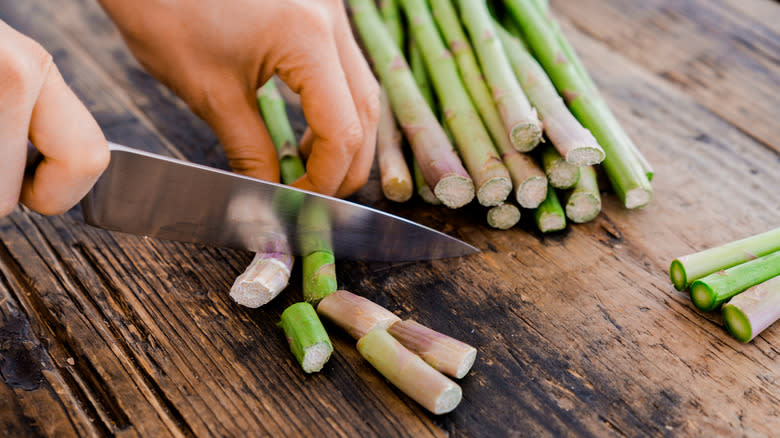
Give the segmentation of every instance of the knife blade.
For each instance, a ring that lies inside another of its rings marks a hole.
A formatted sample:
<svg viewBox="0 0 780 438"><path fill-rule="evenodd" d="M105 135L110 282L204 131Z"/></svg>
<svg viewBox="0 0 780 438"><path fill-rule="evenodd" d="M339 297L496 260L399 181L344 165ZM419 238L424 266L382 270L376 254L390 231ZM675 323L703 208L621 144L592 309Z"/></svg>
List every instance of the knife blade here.
<svg viewBox="0 0 780 438"><path fill-rule="evenodd" d="M280 242L286 242L291 254L298 255L312 251L311 242L318 242L334 252L337 258L382 262L401 262L463 256L479 252L477 248L438 231L391 214L355 203L139 150L109 142L111 154L110 165L80 203L85 222L95 227L161 239L204 244L210 246L260 251L270 247L278 248ZM317 211L320 219L315 223L300 220L301 211Z"/></svg>

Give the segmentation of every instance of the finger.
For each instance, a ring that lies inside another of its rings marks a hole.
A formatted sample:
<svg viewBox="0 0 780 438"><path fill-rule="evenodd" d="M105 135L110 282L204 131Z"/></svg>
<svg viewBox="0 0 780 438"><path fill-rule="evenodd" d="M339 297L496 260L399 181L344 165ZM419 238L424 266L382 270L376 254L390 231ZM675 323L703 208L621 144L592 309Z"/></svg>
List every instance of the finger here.
<svg viewBox="0 0 780 438"><path fill-rule="evenodd" d="M311 149L315 138L313 133L310 127L307 127L299 143L299 150L301 157L305 160L307 160L311 152Z"/></svg>
<svg viewBox="0 0 780 438"><path fill-rule="evenodd" d="M26 158L27 128L28 128L34 102L34 94L25 92L20 86L10 84L16 80L9 76L16 74L12 67L5 65L6 69L3 73L4 81L0 80L0 106L0 158L0 211L0 218L12 212L18 203L23 177ZM24 78L24 71L19 71L18 81Z"/></svg>
<svg viewBox="0 0 780 438"><path fill-rule="evenodd" d="M32 209L44 214L58 214L64 212L77 203L89 190L109 163L108 145L97 123L83 104L67 85L55 65L51 64L32 112L29 128L29 138L44 157L33 174L25 177L21 194L21 202Z"/></svg>

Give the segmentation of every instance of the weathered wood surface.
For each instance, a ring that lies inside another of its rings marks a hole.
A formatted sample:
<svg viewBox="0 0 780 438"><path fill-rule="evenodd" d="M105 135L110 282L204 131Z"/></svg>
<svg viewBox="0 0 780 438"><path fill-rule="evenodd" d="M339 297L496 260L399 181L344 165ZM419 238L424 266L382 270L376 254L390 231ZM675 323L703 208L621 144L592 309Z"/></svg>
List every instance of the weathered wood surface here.
<svg viewBox="0 0 780 438"><path fill-rule="evenodd" d="M553 236L540 236L527 222L505 233L486 228L481 208L450 211L413 202L398 206L379 199L375 180L356 199L450 233L480 247L484 253L469 258L393 266L341 261L337 270L342 286L478 347L480 353L472 371L461 383L466 397L455 413L432 417L382 379L355 351L352 339L331 329L336 352L322 374L306 377L296 366L276 322L281 311L301 295L295 281L282 296L258 311L236 307L227 296L228 287L252 257L249 253L152 240L93 229L81 224L77 209L61 217L43 217L20 208L0 223L0 435L249 436L430 436L645 435L770 436L780 427L780 328L776 325L746 346L728 337L717 314L701 314L668 281L666 271L671 258L780 225L780 65L780 6L766 0L555 1L551 6L623 124L656 168L656 202L642 211L625 211L607 194L604 213L594 221ZM108 20L92 0L1 0L0 18L41 42L53 55L64 75L113 141L221 167L227 164L210 129L139 68Z"/></svg>

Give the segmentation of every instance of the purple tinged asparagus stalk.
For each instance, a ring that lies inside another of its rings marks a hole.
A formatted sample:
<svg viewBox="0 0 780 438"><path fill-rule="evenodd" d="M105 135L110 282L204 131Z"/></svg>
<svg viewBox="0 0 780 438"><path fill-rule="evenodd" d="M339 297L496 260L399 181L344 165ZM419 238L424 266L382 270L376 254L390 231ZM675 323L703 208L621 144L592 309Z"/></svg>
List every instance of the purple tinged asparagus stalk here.
<svg viewBox="0 0 780 438"><path fill-rule="evenodd" d="M725 325L732 336L741 342L749 342L780 318L780 275L774 278L752 287L737 295L722 307Z"/></svg>
<svg viewBox="0 0 780 438"><path fill-rule="evenodd" d="M317 312L321 315L346 331L356 339L360 339L371 330L378 328L386 329L401 319L391 312L367 299L356 295L344 290L339 290L323 298L317 307Z"/></svg>
<svg viewBox="0 0 780 438"><path fill-rule="evenodd" d="M438 371L455 378L461 379L467 374L475 361L477 350L473 347L463 342L433 330L413 320L397 321L386 330L407 348L418 355L426 362Z"/></svg>

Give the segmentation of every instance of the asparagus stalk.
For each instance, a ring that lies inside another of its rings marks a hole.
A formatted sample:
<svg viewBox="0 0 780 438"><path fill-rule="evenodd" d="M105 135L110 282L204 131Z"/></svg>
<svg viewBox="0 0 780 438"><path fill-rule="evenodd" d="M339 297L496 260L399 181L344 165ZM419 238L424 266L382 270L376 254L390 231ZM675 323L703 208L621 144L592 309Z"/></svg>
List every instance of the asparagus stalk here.
<svg viewBox="0 0 780 438"><path fill-rule="evenodd" d="M367 299L356 295L344 290L339 290L322 299L317 307L317 312L343 329L356 339L360 339L370 331L377 328L386 329L401 319L391 312Z"/></svg>
<svg viewBox="0 0 780 438"><path fill-rule="evenodd" d="M477 352L475 348L465 343L431 329L412 320L397 321L387 329L388 333L398 340L402 345L418 355L426 362L439 372L459 379L464 377L471 368L475 360Z"/></svg>
<svg viewBox="0 0 780 438"><path fill-rule="evenodd" d="M780 274L780 250L758 258L732 267L722 271L715 272L693 282L690 289L691 298L698 309L705 311L713 310L733 296L753 286L763 282Z"/></svg>
<svg viewBox="0 0 780 438"><path fill-rule="evenodd" d="M383 22L390 35L398 47L403 47L404 37L403 26L401 22L400 13L397 0L379 0L378 2L379 12Z"/></svg>
<svg viewBox="0 0 780 438"><path fill-rule="evenodd" d="M416 159L412 158L413 173L416 191L420 198L427 203L434 205L440 205L441 202L426 183Z"/></svg>
<svg viewBox="0 0 780 438"><path fill-rule="evenodd" d="M542 134L542 124L519 84L513 72L500 41L497 36L485 0L458 0L461 18L470 35L472 43L479 59L485 78L491 89L495 101L512 144L520 151L526 152L531 150L540 142Z"/></svg>
<svg viewBox="0 0 780 438"><path fill-rule="evenodd" d="M431 0L432 13L441 32L454 57L466 88L509 172L513 185L517 202L525 208L535 208L542 202L546 195L547 182L543 172L535 161L523 154L519 154L511 142L476 59L472 49L462 28L455 9L450 0Z"/></svg>
<svg viewBox="0 0 780 438"><path fill-rule="evenodd" d="M477 187L477 197L481 205L494 206L505 200L512 189L512 184L507 170L498 155L462 83L456 66L449 51L445 48L424 0L401 0L412 34L421 50L431 79L443 109L447 123L454 136L459 152Z"/></svg>
<svg viewBox="0 0 780 438"><path fill-rule="evenodd" d="M470 202L474 196L474 185L444 132L419 91L404 59L380 20L372 0L349 0L348 3L353 13L352 17L381 82L387 91L394 113L411 146L427 184L431 187L437 198L450 208L458 208Z"/></svg>
<svg viewBox="0 0 780 438"><path fill-rule="evenodd" d="M428 74L421 51L413 38L409 38L409 45L408 49L409 55L409 65L416 84L432 111L435 107L435 104Z"/></svg>
<svg viewBox="0 0 780 438"><path fill-rule="evenodd" d="M590 132L581 125L568 109L544 70L528 51L523 42L508 32L497 23L495 27L512 66L519 81L529 100L539 112L546 134L560 154L569 163L576 166L585 166L600 163L605 157L604 151Z"/></svg>
<svg viewBox="0 0 780 438"><path fill-rule="evenodd" d="M535 220L539 230L545 233L562 230L566 227L566 222L564 212L556 193L552 187L548 187L546 199L539 205L535 211Z"/></svg>
<svg viewBox="0 0 780 438"><path fill-rule="evenodd" d="M590 166L580 167L580 179L568 195L565 208L567 218L573 222L578 223L582 223L587 222L595 218L601 210L601 198L597 180L597 175L595 169Z"/></svg>
<svg viewBox="0 0 780 438"><path fill-rule="evenodd" d="M272 77L263 86L258 89L256 94L259 108L264 121L267 127L273 143L276 147L280 165L280 171L282 180L285 184L289 184L305 173L303 163L298 155L297 144L295 136L286 113L285 103Z"/></svg>
<svg viewBox="0 0 780 438"><path fill-rule="evenodd" d="M551 186L560 189L567 189L573 187L578 181L580 176L580 172L578 167L571 164L561 156L555 148L548 144L541 147L541 157L544 170Z"/></svg>
<svg viewBox="0 0 780 438"><path fill-rule="evenodd" d="M556 34L533 1L504 0L505 5L521 28L526 41L575 116L595 137L606 153L606 157L602 163L616 193L627 208L636 208L646 206L652 199L652 189L642 164L638 161L636 149L600 95L594 91L575 64L569 59Z"/></svg>
<svg viewBox="0 0 780 438"><path fill-rule="evenodd" d="M717 271L722 270L773 252L780 250L780 227L772 230L725 244L721 246L712 248L696 253L680 257L672 261L669 271L671 281L677 290L684 290L695 280Z"/></svg>
<svg viewBox="0 0 780 438"><path fill-rule="evenodd" d="M422 406L437 415L452 411L459 403L462 397L462 390L458 385L437 371L391 336L385 329L374 329L359 339L357 348L361 355L394 385Z"/></svg>
<svg viewBox="0 0 780 438"><path fill-rule="evenodd" d="M386 92L383 87L380 99L381 108L377 136L377 159L379 165L382 189L386 198L396 202L405 202L411 198L413 190L413 183L411 174L404 158L401 146L402 140L401 134L396 124Z"/></svg>
<svg viewBox="0 0 780 438"><path fill-rule="evenodd" d="M774 278L752 287L734 297L722 307L724 320L728 330L734 338L745 343L750 341L780 318L780 275Z"/></svg>
<svg viewBox="0 0 780 438"><path fill-rule="evenodd" d="M520 210L514 205L506 203L502 203L489 209L487 213L487 222L491 227L503 230L509 229L519 222L521 215Z"/></svg>
<svg viewBox="0 0 780 438"><path fill-rule="evenodd" d="M299 302L290 306L282 313L279 325L284 331L291 349L302 368L307 374L320 371L329 358L333 350L332 344L312 305L305 302Z"/></svg>
<svg viewBox="0 0 780 438"><path fill-rule="evenodd" d="M330 251L315 251L303 257L303 292L304 300L315 305L325 297L337 290L337 282L335 268L335 261L334 254Z"/></svg>

